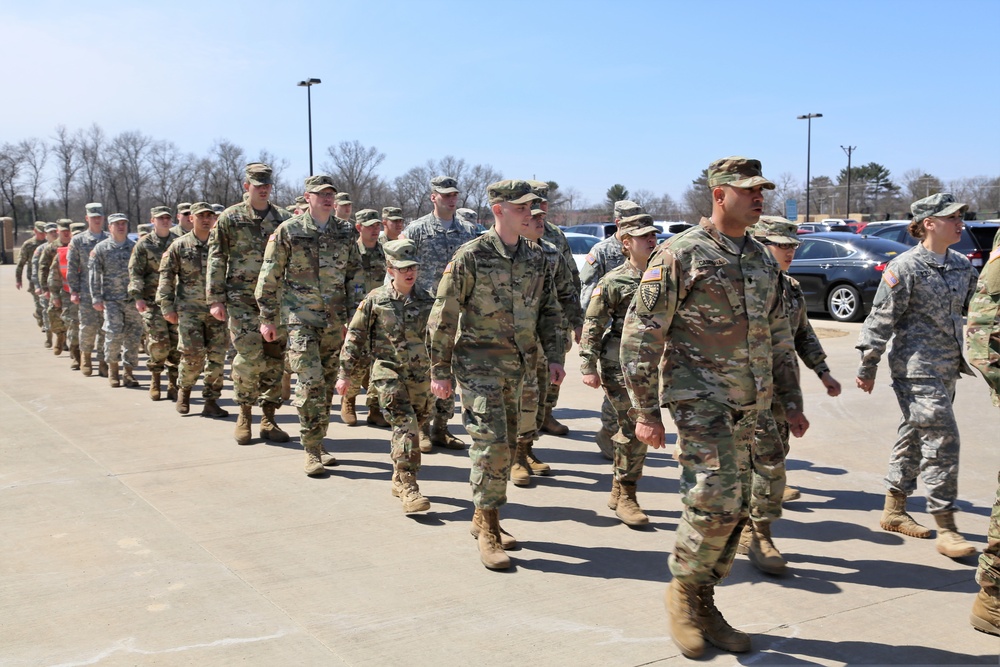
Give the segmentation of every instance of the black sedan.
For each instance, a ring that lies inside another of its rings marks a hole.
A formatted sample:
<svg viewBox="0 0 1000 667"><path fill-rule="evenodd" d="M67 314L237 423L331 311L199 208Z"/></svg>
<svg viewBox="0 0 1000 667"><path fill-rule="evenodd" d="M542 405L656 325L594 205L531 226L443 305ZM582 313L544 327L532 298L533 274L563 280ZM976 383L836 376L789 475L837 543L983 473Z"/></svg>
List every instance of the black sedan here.
<svg viewBox="0 0 1000 667"><path fill-rule="evenodd" d="M806 299L808 311L828 313L834 320L847 322L861 320L870 309L885 266L893 257L908 250L908 246L889 240L843 232L824 232L800 236L801 244L797 249L789 271L800 283Z"/></svg>

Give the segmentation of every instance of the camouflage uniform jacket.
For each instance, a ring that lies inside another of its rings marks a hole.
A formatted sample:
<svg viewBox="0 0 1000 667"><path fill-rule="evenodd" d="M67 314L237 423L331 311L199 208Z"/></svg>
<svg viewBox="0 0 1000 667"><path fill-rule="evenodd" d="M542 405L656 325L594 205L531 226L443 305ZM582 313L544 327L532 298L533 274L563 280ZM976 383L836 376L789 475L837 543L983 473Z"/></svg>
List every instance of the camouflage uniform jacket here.
<svg viewBox="0 0 1000 667"><path fill-rule="evenodd" d="M445 269L428 325L432 379L449 379L453 369L460 377L469 375L518 377L529 368L533 373L538 363L539 341L549 362L563 364L565 356L565 334L559 329L561 314L543 252L537 244L522 238L511 255L494 228L459 248Z"/></svg>
<svg viewBox="0 0 1000 667"><path fill-rule="evenodd" d="M207 303L234 301L256 308L254 292L261 269L266 245L279 225L291 217L285 209L269 204L268 211L263 218L258 218L249 201L245 200L224 210L211 232L208 243L209 253L207 268Z"/></svg>
<svg viewBox="0 0 1000 667"><path fill-rule="evenodd" d="M830 370L825 361L827 356L807 316L806 302L804 294L798 281L782 271L781 278L781 283L796 353L802 360L807 367L815 372L817 376L821 376Z"/></svg>
<svg viewBox="0 0 1000 667"><path fill-rule="evenodd" d="M60 260L59 249L64 246L57 241L52 244L54 251L47 270L47 282L45 287L49 292L50 296L58 296L62 292L67 292L61 296L69 296L67 287L60 266ZM64 307L69 305L69 302L63 304Z"/></svg>
<svg viewBox="0 0 1000 667"><path fill-rule="evenodd" d="M430 363L425 342L427 323L434 300L428 292L415 287L409 295L403 296L389 283L379 287L369 293L359 306L351 321L340 357L341 363L340 378L347 378L359 370L358 366L374 359L371 371L371 380L397 379L414 382L425 382L429 380Z"/></svg>
<svg viewBox="0 0 1000 667"><path fill-rule="evenodd" d="M362 266L362 273L359 277L359 281L363 277L365 294L380 286L385 282L386 274L386 262L384 250L382 245L377 243L374 248L370 249L366 248L359 238L356 243L360 254Z"/></svg>
<svg viewBox="0 0 1000 667"><path fill-rule="evenodd" d="M128 266L135 242L127 238L120 244L109 237L97 245L91 254L89 275L90 281L90 290L93 303L102 303L106 301L129 301L129 273Z"/></svg>
<svg viewBox="0 0 1000 667"><path fill-rule="evenodd" d="M891 337L893 344L888 356L891 377L957 379L959 373L974 374L962 355L963 333L963 312L976 289L977 272L965 256L951 249L947 250L944 266L939 265L931 252L919 244L889 261L883 272L883 277L875 296L872 309L864 323L856 346L863 354L857 376L862 379L873 380L876 376L877 366Z"/></svg>
<svg viewBox="0 0 1000 667"><path fill-rule="evenodd" d="M58 249L60 246L58 239L52 242L47 242L43 244L36 250L37 256L37 263L34 274L40 289L48 291L49 277L54 259L58 259Z"/></svg>
<svg viewBox="0 0 1000 667"><path fill-rule="evenodd" d="M281 224L269 239L255 292L261 323L300 325L322 328L347 325L350 314L364 296L361 260L354 238L331 217L322 232L310 213L304 213Z"/></svg>
<svg viewBox="0 0 1000 667"><path fill-rule="evenodd" d="M156 303L164 314L175 313L207 313L209 306L205 293L206 273L205 268L208 262L209 248L208 241L201 241L192 231L185 234L171 244L163 255L159 269L159 281L156 296Z"/></svg>
<svg viewBox="0 0 1000 667"><path fill-rule="evenodd" d="M969 353L969 361L982 372L990 387L994 405L1000 408L1000 230L994 239L993 250L982 272L975 294L970 302L968 316L968 328L966 340Z"/></svg>
<svg viewBox="0 0 1000 667"><path fill-rule="evenodd" d="M636 291L642 274L631 263L627 262L612 270L602 277L592 292L585 319L579 352L582 359L581 372L586 375L598 373L598 359L619 365L622 329L626 313Z"/></svg>
<svg viewBox="0 0 1000 667"><path fill-rule="evenodd" d="M762 410L771 407L772 397L789 412L802 412L802 399L792 338L778 279L781 271L768 250L746 233L742 250L717 231L710 219L702 218L699 225L672 237L669 243L654 250L623 324L620 360L629 393L639 421L659 422L659 406L681 401L708 399L738 410ZM657 396L659 380L663 382L659 402Z"/></svg>
<svg viewBox="0 0 1000 667"><path fill-rule="evenodd" d="M132 299L146 301L151 305L155 305L156 292L159 284L159 269L163 255L171 244L179 237L170 232L165 238L160 238L155 232L151 232L137 242L129 263L129 293Z"/></svg>
<svg viewBox="0 0 1000 667"><path fill-rule="evenodd" d="M615 236L611 236L593 246L585 259L584 264L580 272L581 288L580 298L582 311L586 312L593 290L601 278L613 269L621 265L625 262L621 241Z"/></svg>
<svg viewBox="0 0 1000 667"><path fill-rule="evenodd" d="M22 244L19 251L18 262L16 268L16 282L22 282L22 276L26 267L28 273L26 277L28 285L32 285L32 265L31 261L34 251L41 245L46 242L45 239L38 239L33 236Z"/></svg>
<svg viewBox="0 0 1000 667"><path fill-rule="evenodd" d="M549 242L556 247L566 262L571 275L572 284L579 300L579 292L581 288L580 274L567 239L564 232L558 227L550 222L546 221L542 239Z"/></svg>
<svg viewBox="0 0 1000 667"><path fill-rule="evenodd" d="M562 330L573 330L583 325L583 316L580 308L578 287L563 255L558 248L543 237L539 242L548 261L556 291L556 296L562 312ZM569 264L575 266L575 261L570 260Z"/></svg>
<svg viewBox="0 0 1000 667"><path fill-rule="evenodd" d="M72 237L69 245L68 258L67 280L72 294L80 294L88 298L90 288L88 270L91 254L98 243L108 238L108 234L104 230L95 235L88 229Z"/></svg>
<svg viewBox="0 0 1000 667"><path fill-rule="evenodd" d="M416 245L416 253L421 265L415 286L436 295L445 267L459 247L471 240L477 238L478 233L475 226L463 221L455 216L450 228L446 231L441 221L432 212L415 220L404 228L403 237L413 240Z"/></svg>

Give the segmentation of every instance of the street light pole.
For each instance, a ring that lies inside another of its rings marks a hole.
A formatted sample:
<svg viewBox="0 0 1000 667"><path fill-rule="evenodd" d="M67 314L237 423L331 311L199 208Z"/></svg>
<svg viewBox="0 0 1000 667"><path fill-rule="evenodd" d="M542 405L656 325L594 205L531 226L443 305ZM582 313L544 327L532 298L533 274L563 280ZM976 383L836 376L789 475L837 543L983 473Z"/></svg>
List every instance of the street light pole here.
<svg viewBox="0 0 1000 667"><path fill-rule="evenodd" d="M312 134L311 111L311 85L321 84L321 80L317 78L312 78L298 82L298 86L307 88L308 129L309 143L309 174L313 176L313 149Z"/></svg>
<svg viewBox="0 0 1000 667"><path fill-rule="evenodd" d="M810 187L811 175L810 171L811 163L811 119L822 117L822 113L811 113L798 116L797 119L806 119L808 127L807 134L807 172L806 213L805 222L809 222L810 210Z"/></svg>
<svg viewBox="0 0 1000 667"><path fill-rule="evenodd" d="M851 175L852 175L851 168L851 157L853 152L856 148L856 146L846 146L841 145L842 150L848 155L847 180L847 203L845 216L849 218L850 216L850 210L849 212L850 205Z"/></svg>

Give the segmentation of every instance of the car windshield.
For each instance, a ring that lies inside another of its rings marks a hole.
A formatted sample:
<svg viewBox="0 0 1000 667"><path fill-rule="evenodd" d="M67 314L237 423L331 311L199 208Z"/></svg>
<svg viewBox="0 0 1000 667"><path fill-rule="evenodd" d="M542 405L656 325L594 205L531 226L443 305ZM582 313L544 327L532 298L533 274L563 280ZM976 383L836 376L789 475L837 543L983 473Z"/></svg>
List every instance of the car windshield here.
<svg viewBox="0 0 1000 667"><path fill-rule="evenodd" d="M581 235L582 236L568 236L567 238L572 254L587 254L590 250L600 239Z"/></svg>

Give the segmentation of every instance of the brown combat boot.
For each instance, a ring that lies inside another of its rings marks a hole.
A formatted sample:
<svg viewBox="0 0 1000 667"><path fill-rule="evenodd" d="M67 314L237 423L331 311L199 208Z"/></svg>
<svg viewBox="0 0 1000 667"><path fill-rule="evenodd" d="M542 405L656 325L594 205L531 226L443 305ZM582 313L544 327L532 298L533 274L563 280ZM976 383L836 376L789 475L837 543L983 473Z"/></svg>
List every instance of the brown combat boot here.
<svg viewBox="0 0 1000 667"><path fill-rule="evenodd" d="M619 481L617 478L613 478L613 484L610 497L607 504L609 509L613 510L617 508L621 490Z"/></svg>
<svg viewBox="0 0 1000 667"><path fill-rule="evenodd" d="M370 425L382 428L386 428L390 426L389 422L385 418L378 405L370 405L368 414L365 421Z"/></svg>
<svg viewBox="0 0 1000 667"><path fill-rule="evenodd" d="M955 523L955 511L950 511L933 515L938 527L936 546L938 552L950 558L962 558L976 553L976 548L959 533Z"/></svg>
<svg viewBox="0 0 1000 667"><path fill-rule="evenodd" d="M314 477L323 477L328 474L321 460L321 446L318 445L314 446L306 446L305 457L304 471L307 476Z"/></svg>
<svg viewBox="0 0 1000 667"><path fill-rule="evenodd" d="M612 440L613 433L610 432L602 426L596 435L595 440L604 458L610 461L614 461L614 444Z"/></svg>
<svg viewBox="0 0 1000 667"><path fill-rule="evenodd" d="M236 424L234 432L234 437L238 445L246 445L250 443L252 437L251 433L252 411L252 405L248 404L240 404L239 407L240 412Z"/></svg>
<svg viewBox="0 0 1000 667"><path fill-rule="evenodd" d="M672 579L665 593L665 604L668 614L670 633L674 643L681 651L684 656L690 659L697 659L703 655L705 647L704 637L702 633L697 614L700 603L698 597L698 587L691 585L683 584L676 579Z"/></svg>
<svg viewBox="0 0 1000 667"><path fill-rule="evenodd" d="M974 601L970 616L970 622L976 630L993 635L1000 635L1000 587L983 585Z"/></svg>
<svg viewBox="0 0 1000 667"><path fill-rule="evenodd" d="M161 398L161 371L158 370L154 371L151 370L151 375L149 393L151 401L159 401Z"/></svg>
<svg viewBox="0 0 1000 667"><path fill-rule="evenodd" d="M800 491L796 488L792 487L786 485L783 492L782 503L793 501L799 499L801 495Z"/></svg>
<svg viewBox="0 0 1000 667"><path fill-rule="evenodd" d="M480 530L477 538L482 564L487 568L493 570L501 570L510 568L511 562L502 546L498 514L498 509L481 509Z"/></svg>
<svg viewBox="0 0 1000 667"><path fill-rule="evenodd" d="M81 354L79 346L75 344L70 346L70 354L72 361L70 369L76 371L80 370L81 366Z"/></svg>
<svg viewBox="0 0 1000 667"><path fill-rule="evenodd" d="M932 531L916 522L906 511L906 495L900 492L889 490L886 495L883 513L880 522L881 528L886 531L897 532L916 538L927 539L931 537Z"/></svg>
<svg viewBox="0 0 1000 667"><path fill-rule="evenodd" d="M179 371L177 367L168 367L167 370L168 375L167 396L168 400L176 401L178 388L177 384Z"/></svg>
<svg viewBox="0 0 1000 667"><path fill-rule="evenodd" d="M287 372L282 373L281 390L281 398L283 403L288 402L291 396L291 374Z"/></svg>
<svg viewBox="0 0 1000 667"><path fill-rule="evenodd" d="M551 469L549 465L541 461L533 452L533 441L527 443L527 447L526 458L532 474L542 475L545 476L551 474Z"/></svg>
<svg viewBox="0 0 1000 667"><path fill-rule="evenodd" d="M430 440L433 445L448 449L459 450L465 449L465 443L451 433L448 429L447 421L434 416L430 431Z"/></svg>
<svg viewBox="0 0 1000 667"><path fill-rule="evenodd" d="M504 550L511 550L517 547L516 539L499 525L500 541L501 545ZM474 538L478 538L481 529L482 515L482 510L476 507L470 529L470 533Z"/></svg>
<svg viewBox="0 0 1000 667"><path fill-rule="evenodd" d="M133 367L129 365L125 365L124 370L122 381L123 386L130 388L139 387L139 382L135 378L133 374Z"/></svg>
<svg viewBox="0 0 1000 667"><path fill-rule="evenodd" d="M527 444L523 441L519 441L512 453L513 460L510 470L510 479L515 486L525 487L530 485L532 472L527 459Z"/></svg>
<svg viewBox="0 0 1000 667"><path fill-rule="evenodd" d="M278 426L275 421L275 411L278 405L271 403L264 403L262 407L263 414L260 424L260 436L265 439L278 443L284 443L289 441L289 435Z"/></svg>
<svg viewBox="0 0 1000 667"><path fill-rule="evenodd" d="M777 575L783 574L786 568L786 561L774 544L771 536L770 523L749 521L747 525L751 530L751 538L748 546L747 553L750 562L759 570L768 574Z"/></svg>
<svg viewBox="0 0 1000 667"><path fill-rule="evenodd" d="M118 362L113 362L110 364L109 375L109 383L111 387L117 388L121 386L121 381L119 375L119 366Z"/></svg>
<svg viewBox="0 0 1000 667"><path fill-rule="evenodd" d="M357 416L355 406L355 398L357 397L344 395L341 400L341 418L344 424L351 426L357 425Z"/></svg>
<svg viewBox="0 0 1000 667"><path fill-rule="evenodd" d="M737 554L743 555L747 555L749 552L750 543L752 539L753 532L752 527L752 521L748 520L744 525L741 531L739 542L737 546Z"/></svg>
<svg viewBox="0 0 1000 667"><path fill-rule="evenodd" d="M418 434L418 445L421 453L425 454L433 452L433 444L430 439L429 431L430 427L429 422L426 422L420 426Z"/></svg>
<svg viewBox="0 0 1000 667"><path fill-rule="evenodd" d="M427 498L421 494L413 471L400 469L394 472L392 493L401 500L403 511L407 514L429 510L431 505Z"/></svg>
<svg viewBox="0 0 1000 667"><path fill-rule="evenodd" d="M545 415L540 430L553 435L562 436L568 434L569 430L567 426L557 421L552 415L552 408L548 406L545 410Z"/></svg>
<svg viewBox="0 0 1000 667"><path fill-rule="evenodd" d="M751 650L751 643L749 635L732 627L724 618L714 604L714 585L704 585L699 587L697 595L699 604L696 619L704 638L717 647L730 652L742 653Z"/></svg>
<svg viewBox="0 0 1000 667"><path fill-rule="evenodd" d="M60 356L62 353L65 345L66 339L66 335L63 331L63 333L57 333L56 335L54 344L52 346L54 356Z"/></svg>
<svg viewBox="0 0 1000 667"><path fill-rule="evenodd" d="M178 413L185 415L189 413L190 409L190 399L191 389L180 388L179 391L176 403L176 409Z"/></svg>
<svg viewBox="0 0 1000 667"><path fill-rule="evenodd" d="M216 399L205 399L201 416L217 419L227 418L229 415L228 411L224 410L217 404Z"/></svg>
<svg viewBox="0 0 1000 667"><path fill-rule="evenodd" d="M92 353L88 352L81 352L81 371L83 375L88 377L92 376L93 372L92 359Z"/></svg>
<svg viewBox="0 0 1000 667"><path fill-rule="evenodd" d="M45 337L44 348L48 349L52 348L52 333L50 329L45 332Z"/></svg>
<svg viewBox="0 0 1000 667"><path fill-rule="evenodd" d="M98 366L98 373L100 377L108 377L109 369L108 365L106 361L99 361Z"/></svg>
<svg viewBox="0 0 1000 667"><path fill-rule="evenodd" d="M636 499L636 483L632 482L619 481L619 494L615 513L626 525L634 527L647 525L649 522L648 516L643 512Z"/></svg>

